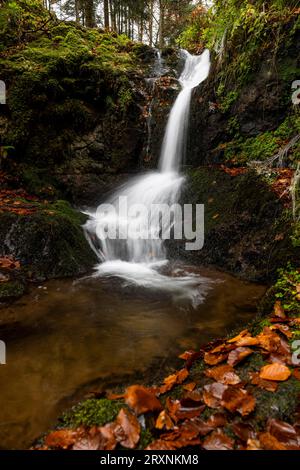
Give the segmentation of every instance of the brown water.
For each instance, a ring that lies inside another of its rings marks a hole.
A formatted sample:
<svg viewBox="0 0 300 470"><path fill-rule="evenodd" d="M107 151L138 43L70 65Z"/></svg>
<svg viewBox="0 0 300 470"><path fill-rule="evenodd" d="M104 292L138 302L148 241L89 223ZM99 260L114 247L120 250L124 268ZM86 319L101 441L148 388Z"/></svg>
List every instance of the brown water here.
<svg viewBox="0 0 300 470"><path fill-rule="evenodd" d="M31 293L10 307L0 311L0 339L7 343L7 364L0 366L1 393L0 398L0 447L8 449L26 447L53 424L64 409L85 394L87 390L97 388L109 383L122 384L136 379L138 374L147 381L156 380L168 373L177 355L186 349L195 349L207 341L222 335L234 327L245 322L254 315L256 304L265 291L265 287L240 281L231 276L209 269L201 269L201 274L213 280L204 302L195 309L184 303L173 303L170 298L141 290L123 288L119 282L108 279L93 279L82 281L51 281L41 288L34 288Z"/></svg>

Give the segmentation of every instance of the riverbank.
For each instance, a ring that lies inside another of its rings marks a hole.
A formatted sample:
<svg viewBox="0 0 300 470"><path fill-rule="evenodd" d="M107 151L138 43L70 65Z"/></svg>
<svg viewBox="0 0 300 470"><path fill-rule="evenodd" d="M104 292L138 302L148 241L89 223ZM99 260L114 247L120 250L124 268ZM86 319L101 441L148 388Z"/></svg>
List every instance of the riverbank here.
<svg viewBox="0 0 300 470"><path fill-rule="evenodd" d="M95 396L84 401L64 413L56 428L34 445L34 449L112 450L118 448L157 450L189 449L194 446L207 450L300 450L300 412L299 408L300 376L298 339L300 334L300 271L290 268L289 271L282 271L278 280L268 295L268 303L274 306L267 316L261 316L251 321L246 328L237 330L225 338L214 340L198 350L185 352L179 356L183 365L160 384L156 383L149 387L141 382L128 387L124 392L109 390L105 398Z"/></svg>

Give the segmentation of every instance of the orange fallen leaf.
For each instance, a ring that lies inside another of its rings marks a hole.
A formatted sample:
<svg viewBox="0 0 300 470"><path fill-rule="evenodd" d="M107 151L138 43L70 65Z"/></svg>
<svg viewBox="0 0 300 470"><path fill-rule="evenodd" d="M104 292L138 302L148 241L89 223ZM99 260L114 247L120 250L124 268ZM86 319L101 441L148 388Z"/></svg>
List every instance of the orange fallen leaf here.
<svg viewBox="0 0 300 470"><path fill-rule="evenodd" d="M275 304L274 305L274 315L277 317L282 318L286 318L286 314L285 313L280 300L276 300Z"/></svg>
<svg viewBox="0 0 300 470"><path fill-rule="evenodd" d="M73 430L65 429L63 430L53 431L46 437L45 442L46 445L53 448L58 448L67 449L69 448L75 443L77 435L77 432Z"/></svg>
<svg viewBox="0 0 300 470"><path fill-rule="evenodd" d="M250 438L251 439L254 439L256 436L256 434L253 427L248 423L239 422L237 423L233 423L232 428L233 431L240 440L244 442L248 442Z"/></svg>
<svg viewBox="0 0 300 470"><path fill-rule="evenodd" d="M195 389L196 385L196 383L195 382L191 382L187 384L186 384L183 386L184 390L191 391L193 391Z"/></svg>
<svg viewBox="0 0 300 470"><path fill-rule="evenodd" d="M156 396L150 390L143 386L137 385L133 385L126 389L124 398L126 403L130 408L134 410L137 415L142 414L151 411L161 410L162 406L160 402Z"/></svg>
<svg viewBox="0 0 300 470"><path fill-rule="evenodd" d="M167 410L163 410L159 415L156 421L155 427L158 429L164 429L169 430L174 428L174 424L172 420L166 411Z"/></svg>
<svg viewBox="0 0 300 470"><path fill-rule="evenodd" d="M163 394L170 390L176 385L183 383L186 378L187 378L189 374L188 369L184 368L179 371L165 378L164 383L160 388L160 393Z"/></svg>
<svg viewBox="0 0 300 470"><path fill-rule="evenodd" d="M275 362L275 363L267 365L262 367L259 374L260 378L268 380L279 381L284 381L288 379L290 377L291 373L287 366Z"/></svg>
<svg viewBox="0 0 300 470"><path fill-rule="evenodd" d="M251 384L256 385L260 388L264 389L271 392L275 392L276 391L278 386L277 382L266 380L261 378L258 372L256 372L251 374Z"/></svg>
<svg viewBox="0 0 300 470"><path fill-rule="evenodd" d="M237 374L234 371L233 367L228 364L223 365L217 366L211 369L206 370L204 374L211 378L212 378L216 381L226 385L234 385L240 383L241 381Z"/></svg>
<svg viewBox="0 0 300 470"><path fill-rule="evenodd" d="M227 361L229 365L234 366L241 362L242 360L254 352L252 349L244 347L238 347L238 348L230 352Z"/></svg>
<svg viewBox="0 0 300 470"><path fill-rule="evenodd" d="M205 404L211 408L218 408L220 407L223 394L227 388L227 386L222 384L218 382L214 382L213 384L205 385L203 389L203 400Z"/></svg>
<svg viewBox="0 0 300 470"><path fill-rule="evenodd" d="M261 445L264 450L287 450L285 446L281 443L273 436L270 433L267 432L259 434L259 440Z"/></svg>
<svg viewBox="0 0 300 470"><path fill-rule="evenodd" d="M300 435L292 425L288 423L275 419L269 419L267 425L267 431L280 442L285 445L286 445L288 449L299 450L300 448Z"/></svg>
<svg viewBox="0 0 300 470"><path fill-rule="evenodd" d="M234 441L220 430L218 430L213 432L210 436L206 437L202 445L203 448L207 450L232 450L234 446Z"/></svg>
<svg viewBox="0 0 300 470"><path fill-rule="evenodd" d="M117 417L115 422L116 426L115 435L118 436L118 440L124 448L134 449L139 441L141 428L138 419L131 413L126 409L122 408L119 413Z"/></svg>
<svg viewBox="0 0 300 470"><path fill-rule="evenodd" d="M249 393L246 390L229 386L224 392L222 396L221 405L229 411L233 412L237 411L239 413L243 416L250 414L254 410L256 402L255 398Z"/></svg>

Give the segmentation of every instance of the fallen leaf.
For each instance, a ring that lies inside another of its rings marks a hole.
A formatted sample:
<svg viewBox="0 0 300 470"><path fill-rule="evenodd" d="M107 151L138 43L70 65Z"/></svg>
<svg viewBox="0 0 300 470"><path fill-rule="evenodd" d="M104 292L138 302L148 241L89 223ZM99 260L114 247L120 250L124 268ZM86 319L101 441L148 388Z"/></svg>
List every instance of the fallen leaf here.
<svg viewBox="0 0 300 470"><path fill-rule="evenodd" d="M196 383L195 382L191 382L189 383L184 385L183 388L185 390L189 391L193 391L195 389L196 385Z"/></svg>
<svg viewBox="0 0 300 470"><path fill-rule="evenodd" d="M280 442L284 444L289 449L294 449L292 450L300 449L300 435L292 425L288 423L274 419L269 419L267 425L267 431L273 436Z"/></svg>
<svg viewBox="0 0 300 470"><path fill-rule="evenodd" d="M283 308L280 300L276 300L275 304L274 305L274 316L281 318L286 318L286 315Z"/></svg>
<svg viewBox="0 0 300 470"><path fill-rule="evenodd" d="M193 418L200 415L205 409L205 405L201 404L200 406L199 402L192 402L192 406L185 406L182 404L183 400L172 400L169 396L166 402L167 411L168 411L171 418L176 422L180 420L189 419Z"/></svg>
<svg viewBox="0 0 300 470"><path fill-rule="evenodd" d="M255 450L261 450L261 446L259 440L255 439L249 439L247 442L247 446L246 450L252 451Z"/></svg>
<svg viewBox="0 0 300 470"><path fill-rule="evenodd" d="M230 386L224 392L222 396L221 405L229 411L232 412L237 412L244 416L248 415L254 410L256 402L255 398L245 390L240 388L237 388Z"/></svg>
<svg viewBox="0 0 300 470"><path fill-rule="evenodd" d="M233 423L232 428L233 431L240 440L244 442L248 442L250 439L254 439L256 436L256 434L251 424L239 422L240 423Z"/></svg>
<svg viewBox="0 0 300 470"><path fill-rule="evenodd" d="M174 424L172 420L168 414L164 409L159 415L156 421L155 427L158 429L164 429L169 430L174 428Z"/></svg>
<svg viewBox="0 0 300 470"><path fill-rule="evenodd" d="M138 385L133 385L126 389L124 398L126 403L130 408L134 410L137 415L145 413L150 411L154 411L161 410L162 406L160 402L156 396L150 391L146 387Z"/></svg>
<svg viewBox="0 0 300 470"><path fill-rule="evenodd" d="M204 355L204 361L209 365L216 365L226 360L228 356L228 353L212 354L214 353L206 352Z"/></svg>
<svg viewBox="0 0 300 470"><path fill-rule="evenodd" d="M289 325L285 325L276 323L276 324L271 325L270 328L272 330L277 330L279 331L288 338L291 338L293 335L288 326Z"/></svg>
<svg viewBox="0 0 300 470"><path fill-rule="evenodd" d="M268 450L287 450L285 446L279 442L276 438L266 431L265 433L263 433L259 434L259 441L263 449Z"/></svg>
<svg viewBox="0 0 300 470"><path fill-rule="evenodd" d="M220 430L218 430L213 432L210 436L206 437L202 445L203 448L207 450L232 450L234 446L234 441Z"/></svg>
<svg viewBox="0 0 300 470"><path fill-rule="evenodd" d="M259 374L260 378L268 380L279 381L284 381L288 379L290 377L291 373L287 366L278 363L274 363L262 367Z"/></svg>
<svg viewBox="0 0 300 470"><path fill-rule="evenodd" d="M234 385L240 383L241 381L237 374L234 371L233 367L228 364L224 364L226 365L221 365L205 371L205 375L209 377L214 379L216 381L226 385Z"/></svg>
<svg viewBox="0 0 300 470"><path fill-rule="evenodd" d="M222 427L226 425L227 424L227 420L225 415L222 413L217 412L217 413L214 414L210 416L211 417L207 420L207 424L213 427L214 428Z"/></svg>
<svg viewBox="0 0 300 470"><path fill-rule="evenodd" d="M297 292L296 296L297 300L300 300L300 284L297 284L296 287L296 292Z"/></svg>
<svg viewBox="0 0 300 470"><path fill-rule="evenodd" d="M235 349L229 353L229 354L227 362L229 365L234 366L241 362L242 360L254 352L252 349L244 347L237 347L239 348Z"/></svg>
<svg viewBox="0 0 300 470"><path fill-rule="evenodd" d="M203 389L203 400L208 407L212 408L218 408L220 407L223 394L226 390L228 387L218 382L214 382L213 384L205 385Z"/></svg>
<svg viewBox="0 0 300 470"><path fill-rule="evenodd" d="M259 374L259 372L256 372L251 374L251 384L256 385L260 388L264 389L271 392L275 392L277 390L278 386L277 382L266 380L261 378Z"/></svg>
<svg viewBox="0 0 300 470"><path fill-rule="evenodd" d="M243 330L236 336L226 341L229 343L235 343L240 340L246 336L249 336L249 332L247 329Z"/></svg>
<svg viewBox="0 0 300 470"><path fill-rule="evenodd" d="M160 388L160 393L163 394L170 390L176 385L183 383L186 378L187 378L189 374L188 369L184 368L179 371L165 378L164 383Z"/></svg>
<svg viewBox="0 0 300 470"><path fill-rule="evenodd" d="M45 444L50 447L57 448L67 449L71 447L75 442L77 437L77 432L73 430L63 429L65 430L60 430L51 432L46 438L45 440Z"/></svg>
<svg viewBox="0 0 300 470"><path fill-rule="evenodd" d="M138 419L134 415L124 408L122 408L119 413L117 417L115 422L116 426L115 432L117 439L123 447L131 449L135 448L140 438L140 434L141 428Z"/></svg>
<svg viewBox="0 0 300 470"><path fill-rule="evenodd" d="M293 371L293 375L296 379L300 380L300 369L294 369Z"/></svg>
<svg viewBox="0 0 300 470"><path fill-rule="evenodd" d="M147 446L145 450L176 450L177 447L172 442L163 440L161 439L159 439L154 441Z"/></svg>

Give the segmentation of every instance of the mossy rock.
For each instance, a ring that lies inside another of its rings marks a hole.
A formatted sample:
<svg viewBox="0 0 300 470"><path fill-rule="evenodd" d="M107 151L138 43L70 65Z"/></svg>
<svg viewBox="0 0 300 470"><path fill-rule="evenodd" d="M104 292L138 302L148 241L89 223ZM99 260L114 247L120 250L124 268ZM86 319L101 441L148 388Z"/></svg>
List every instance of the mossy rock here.
<svg viewBox="0 0 300 470"><path fill-rule="evenodd" d="M0 283L0 303L3 302L5 303L11 300L16 299L20 297L25 293L26 289L25 283L17 280L12 280L14 281L11 281Z"/></svg>
<svg viewBox="0 0 300 470"><path fill-rule="evenodd" d="M1 255L10 255L19 260L23 269L27 271L32 279L42 280L52 278L80 275L89 271L96 262L96 257L90 248L81 226L85 220L85 216L74 210L65 201L59 201L53 204L45 205L39 205L35 213L27 215L19 215L8 213L1 214L0 221Z"/></svg>

